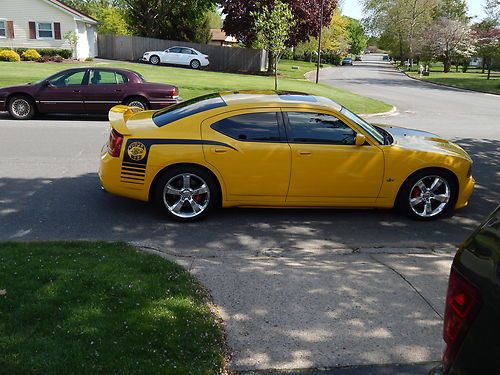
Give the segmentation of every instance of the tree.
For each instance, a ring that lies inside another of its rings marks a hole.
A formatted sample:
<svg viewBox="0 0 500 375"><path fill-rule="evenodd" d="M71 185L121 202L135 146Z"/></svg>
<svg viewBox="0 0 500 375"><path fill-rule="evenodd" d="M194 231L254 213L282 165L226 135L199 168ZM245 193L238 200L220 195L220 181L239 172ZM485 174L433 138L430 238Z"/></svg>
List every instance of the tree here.
<svg viewBox="0 0 500 375"><path fill-rule="evenodd" d="M346 54L349 50L350 46L349 39L349 30L348 32L349 23L348 18L341 15L339 10L335 10L332 15L332 18L328 27L324 28L322 35L323 35L322 50L334 55L340 56Z"/></svg>
<svg viewBox="0 0 500 375"><path fill-rule="evenodd" d="M76 58L76 48L78 41L79 38L75 31L71 30L70 30L63 35L63 38L67 41L71 48L72 52L74 58Z"/></svg>
<svg viewBox="0 0 500 375"><path fill-rule="evenodd" d="M484 9L488 19L496 21L497 24L500 23L500 0L487 0Z"/></svg>
<svg viewBox="0 0 500 375"><path fill-rule="evenodd" d="M124 0L66 0L65 3L86 14L94 18L99 22L97 26L97 32L103 34L109 34L126 35L130 34L130 29L125 18L125 12L124 10L125 4Z"/></svg>
<svg viewBox="0 0 500 375"><path fill-rule="evenodd" d="M257 43L273 55L275 83L275 90L278 90L278 78L277 74L279 61L286 48L286 42L289 38L291 30L295 23L294 17L289 6L280 0L275 0L272 7L264 6L260 12L252 14L255 18L255 30L257 37Z"/></svg>
<svg viewBox="0 0 500 375"><path fill-rule="evenodd" d="M395 41L398 47L397 50L391 49L392 55L398 55L402 59L407 56L412 64L416 49L416 45L422 32L429 26L432 21L432 17L439 0L364 0L363 2L366 15L364 21L368 28L379 35L384 35L387 40L391 42L390 45L394 48Z"/></svg>
<svg viewBox="0 0 500 375"><path fill-rule="evenodd" d="M477 41L476 46L478 50L478 54L483 57L483 74L486 66L488 72L487 79L490 79L493 59L500 57L500 28L496 26L496 21L490 19L486 19L473 26L473 33Z"/></svg>
<svg viewBox="0 0 500 375"><path fill-rule="evenodd" d="M352 18L346 17L348 22L347 26L348 36L348 41L350 45L349 52L356 55L360 54L365 48L367 44L367 38L363 27L359 21Z"/></svg>
<svg viewBox="0 0 500 375"><path fill-rule="evenodd" d="M469 18L467 14L467 5L465 0L440 0L434 12L434 18L439 19L446 18L459 21L468 22Z"/></svg>
<svg viewBox="0 0 500 375"><path fill-rule="evenodd" d="M465 58L470 58L474 51L471 31L467 24L461 21L448 18L441 18L431 25L424 35L424 39L427 43L434 56L442 59L445 73L449 72L453 60L462 60Z"/></svg>
<svg viewBox="0 0 500 375"><path fill-rule="evenodd" d="M252 46L256 38L256 34L254 26L255 22L255 18L254 14L258 14L262 10L264 6L271 7L275 0L221 0L220 4L222 8L222 12L225 16L223 26L224 31L228 34L233 36L247 46ZM318 36L320 26L320 12L321 0L283 0L289 6L296 21L289 38L287 42L287 46L296 46L298 43L307 41L310 36ZM323 24L326 25L330 23L331 16L333 11L337 5L337 0L324 0Z"/></svg>
<svg viewBox="0 0 500 375"><path fill-rule="evenodd" d="M209 23L206 16L208 12L214 10L218 0L199 0L181 1L159 0L122 0L125 2L128 22L135 35L149 37L184 41L199 42L206 42L210 37Z"/></svg>

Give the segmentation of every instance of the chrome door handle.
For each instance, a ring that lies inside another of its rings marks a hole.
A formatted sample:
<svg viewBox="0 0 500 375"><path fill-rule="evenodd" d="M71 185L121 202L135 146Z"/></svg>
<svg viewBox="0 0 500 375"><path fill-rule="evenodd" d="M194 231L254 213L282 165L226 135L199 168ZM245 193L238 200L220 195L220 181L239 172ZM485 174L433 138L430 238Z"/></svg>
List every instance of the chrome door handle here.
<svg viewBox="0 0 500 375"><path fill-rule="evenodd" d="M79 93L80 91L81 90L76 90L76 89L72 91L75 93Z"/></svg>

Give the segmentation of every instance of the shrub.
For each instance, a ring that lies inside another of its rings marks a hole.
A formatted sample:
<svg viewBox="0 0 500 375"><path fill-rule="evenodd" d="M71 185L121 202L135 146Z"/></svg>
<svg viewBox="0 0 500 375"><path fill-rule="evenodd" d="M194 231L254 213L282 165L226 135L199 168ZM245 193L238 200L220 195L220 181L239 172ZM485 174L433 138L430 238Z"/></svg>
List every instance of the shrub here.
<svg viewBox="0 0 500 375"><path fill-rule="evenodd" d="M72 57L72 51L68 49L53 49L47 48L49 49L36 49L37 52L42 56L54 56L58 55L64 57L62 58L68 59ZM24 48L17 48L15 49L17 53L21 54L30 49Z"/></svg>
<svg viewBox="0 0 500 375"><path fill-rule="evenodd" d="M93 61L95 59L91 57L88 57L84 60L87 62Z"/></svg>
<svg viewBox="0 0 500 375"><path fill-rule="evenodd" d="M0 50L0 61L2 61L15 62L20 61L20 57L18 53L12 50Z"/></svg>
<svg viewBox="0 0 500 375"><path fill-rule="evenodd" d="M53 56L48 55L44 55L37 60L37 61L41 63L50 62L54 62L59 63L64 61L64 58L61 56L57 55Z"/></svg>
<svg viewBox="0 0 500 375"><path fill-rule="evenodd" d="M23 60L28 61L34 61L38 60L41 56L37 51L33 49L28 49L30 50L23 51L21 56Z"/></svg>

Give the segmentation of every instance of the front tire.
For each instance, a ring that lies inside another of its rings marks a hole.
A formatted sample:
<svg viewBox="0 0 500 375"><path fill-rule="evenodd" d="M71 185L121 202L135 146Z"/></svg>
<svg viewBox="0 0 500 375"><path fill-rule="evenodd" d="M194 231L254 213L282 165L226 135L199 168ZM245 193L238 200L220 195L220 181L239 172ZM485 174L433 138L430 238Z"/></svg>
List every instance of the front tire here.
<svg viewBox="0 0 500 375"><path fill-rule="evenodd" d="M35 102L30 98L26 96L22 95L16 95L9 100L8 109L9 112L12 117L19 120L28 120L33 118L36 112Z"/></svg>
<svg viewBox="0 0 500 375"><path fill-rule="evenodd" d="M430 169L415 173L406 180L401 189L398 196L398 206L400 210L411 218L418 220L431 220L436 219L450 212L457 196L457 186L451 174L440 170Z"/></svg>
<svg viewBox="0 0 500 375"><path fill-rule="evenodd" d="M149 60L152 65L159 65L161 61L160 60L159 56L155 55L154 55L150 57L150 60Z"/></svg>
<svg viewBox="0 0 500 375"><path fill-rule="evenodd" d="M217 206L219 197L219 186L213 175L202 169L195 167L186 166L184 167L177 167L167 171L159 179L154 189L153 196L153 201L155 205L169 217L177 221L188 222L197 221L204 217Z"/></svg>
<svg viewBox="0 0 500 375"><path fill-rule="evenodd" d="M195 59L190 62L190 67L195 70L200 69L201 65L200 61Z"/></svg>

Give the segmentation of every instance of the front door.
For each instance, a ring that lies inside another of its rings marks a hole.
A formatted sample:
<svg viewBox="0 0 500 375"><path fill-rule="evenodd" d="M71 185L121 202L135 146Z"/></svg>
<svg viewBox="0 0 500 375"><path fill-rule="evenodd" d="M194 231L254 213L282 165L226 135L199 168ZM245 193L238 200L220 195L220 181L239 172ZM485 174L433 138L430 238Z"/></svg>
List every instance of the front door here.
<svg viewBox="0 0 500 375"><path fill-rule="evenodd" d="M284 204L289 182L291 162L290 157L290 148L287 142L279 109L265 109L267 110L237 111L217 116L206 121L202 125L202 137L204 144L203 148L206 161L217 169L223 180L226 191L226 200L251 205L262 205L279 206Z"/></svg>
<svg viewBox="0 0 500 375"><path fill-rule="evenodd" d="M84 81L86 78L87 69L78 69L76 70L66 71L52 77L47 81L37 94L38 108L42 113L85 113L84 102L82 92L84 88Z"/></svg>
<svg viewBox="0 0 500 375"><path fill-rule="evenodd" d="M91 69L90 71L89 82L83 91L83 96L85 103L86 111L89 113L108 113L111 108L116 105L121 103L125 96L125 89L127 78L120 73L109 70Z"/></svg>
<svg viewBox="0 0 500 375"><path fill-rule="evenodd" d="M355 146L356 131L339 118L331 114L295 111L283 113L287 121L292 157L292 168L289 192L287 198L287 205L317 205L360 204L374 202L378 196L381 187L384 170L384 159L382 150L376 146L367 143L362 146Z"/></svg>
<svg viewBox="0 0 500 375"><path fill-rule="evenodd" d="M165 51L165 52L162 57L162 63L171 64L179 64L179 63L181 56L181 48L179 47L174 47Z"/></svg>

